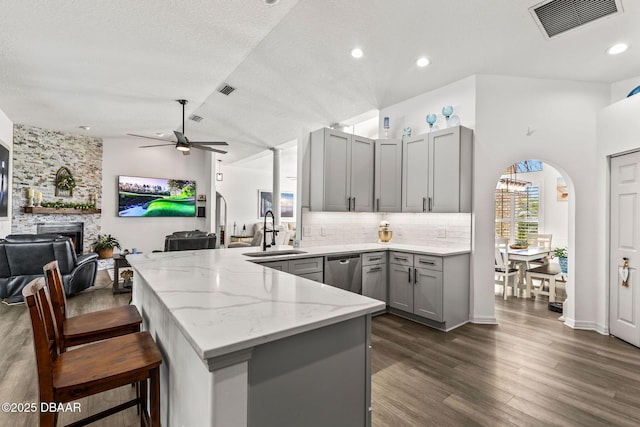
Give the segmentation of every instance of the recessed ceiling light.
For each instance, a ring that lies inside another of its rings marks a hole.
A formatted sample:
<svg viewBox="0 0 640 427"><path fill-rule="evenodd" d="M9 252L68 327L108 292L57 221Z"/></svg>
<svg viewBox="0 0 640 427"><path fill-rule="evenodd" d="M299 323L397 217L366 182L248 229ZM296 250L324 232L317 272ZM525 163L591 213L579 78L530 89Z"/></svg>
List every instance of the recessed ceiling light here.
<svg viewBox="0 0 640 427"><path fill-rule="evenodd" d="M420 57L416 62L416 65L419 67L425 67L429 65L430 64L430 60L428 58L424 57Z"/></svg>
<svg viewBox="0 0 640 427"><path fill-rule="evenodd" d="M278 0L264 0L264 2L268 5L274 5L278 3L280 1Z"/></svg>
<svg viewBox="0 0 640 427"><path fill-rule="evenodd" d="M606 52L610 55L614 55L619 54L624 52L628 49L628 45L624 43L618 43L608 48Z"/></svg>
<svg viewBox="0 0 640 427"><path fill-rule="evenodd" d="M358 48L355 48L351 50L351 55L352 57L357 59L362 57L363 56L363 52L362 49Z"/></svg>
<svg viewBox="0 0 640 427"><path fill-rule="evenodd" d="M79 126L80 129L86 130L90 130L91 128L90 126L82 125L84 126Z"/></svg>

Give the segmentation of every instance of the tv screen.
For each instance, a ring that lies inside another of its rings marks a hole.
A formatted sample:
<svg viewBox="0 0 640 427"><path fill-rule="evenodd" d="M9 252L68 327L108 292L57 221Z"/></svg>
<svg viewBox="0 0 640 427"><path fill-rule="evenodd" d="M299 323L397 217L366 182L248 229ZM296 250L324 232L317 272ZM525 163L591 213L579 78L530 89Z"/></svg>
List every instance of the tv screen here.
<svg viewBox="0 0 640 427"><path fill-rule="evenodd" d="M183 217L196 216L196 188L195 181L157 178L132 177L127 176L119 176L118 181L119 194L118 211L118 217Z"/></svg>

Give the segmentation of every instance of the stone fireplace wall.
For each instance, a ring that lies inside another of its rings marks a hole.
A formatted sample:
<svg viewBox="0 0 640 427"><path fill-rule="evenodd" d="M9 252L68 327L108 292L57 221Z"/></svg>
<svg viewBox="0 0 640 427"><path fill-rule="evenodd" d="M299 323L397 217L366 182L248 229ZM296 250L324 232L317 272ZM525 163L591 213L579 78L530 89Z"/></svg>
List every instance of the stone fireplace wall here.
<svg viewBox="0 0 640 427"><path fill-rule="evenodd" d="M101 208L103 143L101 139L86 136L70 134L23 125L14 125L13 166L12 233L36 233L36 223L53 223L84 222L84 235L83 244L85 253L90 252L90 246L101 229L101 214L25 214L24 209L28 202L27 191L30 188L43 193L43 201L53 201L60 200L64 202L82 203L89 202L92 195L98 194L97 208ZM55 196L55 174L61 166L67 167L74 177L77 185L71 197Z"/></svg>

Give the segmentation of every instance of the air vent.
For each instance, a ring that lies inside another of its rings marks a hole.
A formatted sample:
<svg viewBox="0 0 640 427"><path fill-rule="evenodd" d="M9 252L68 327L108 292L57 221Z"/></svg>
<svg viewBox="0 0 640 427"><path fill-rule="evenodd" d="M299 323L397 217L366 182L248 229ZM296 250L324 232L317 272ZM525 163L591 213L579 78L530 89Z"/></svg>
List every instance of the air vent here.
<svg viewBox="0 0 640 427"><path fill-rule="evenodd" d="M230 94L237 89L233 87L226 84L223 84L219 89L218 87L218 92L228 96Z"/></svg>
<svg viewBox="0 0 640 427"><path fill-rule="evenodd" d="M203 120L203 117L194 114L190 116L189 115L189 119L195 122L199 122Z"/></svg>
<svg viewBox="0 0 640 427"><path fill-rule="evenodd" d="M550 38L590 22L623 11L619 0L552 0L532 8L530 10L532 14L546 34Z"/></svg>

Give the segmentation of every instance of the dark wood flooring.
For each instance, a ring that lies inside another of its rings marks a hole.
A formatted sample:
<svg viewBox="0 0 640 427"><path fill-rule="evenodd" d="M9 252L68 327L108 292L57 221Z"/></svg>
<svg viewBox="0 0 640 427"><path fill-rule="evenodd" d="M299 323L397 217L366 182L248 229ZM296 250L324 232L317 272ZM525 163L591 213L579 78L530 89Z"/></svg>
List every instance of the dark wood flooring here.
<svg viewBox="0 0 640 427"><path fill-rule="evenodd" d="M377 316L373 322L372 393L373 423L374 427L405 426L640 426L640 350L617 339L592 332L572 330L557 320L558 314L548 310L544 298L539 301L496 297L496 310L500 325L466 325L448 333L443 333L392 315ZM8 306L0 303L0 373L0 402L37 402L37 383L30 321L24 305ZM69 299L69 308L74 314L128 303L129 294L114 295L108 288L84 293ZM82 400L82 416L132 398L132 387L123 387L109 393ZM0 426L37 426L37 414L0 413ZM94 424L107 427L139 425L134 408ZM62 414L59 424L67 424L78 418L79 414Z"/></svg>

